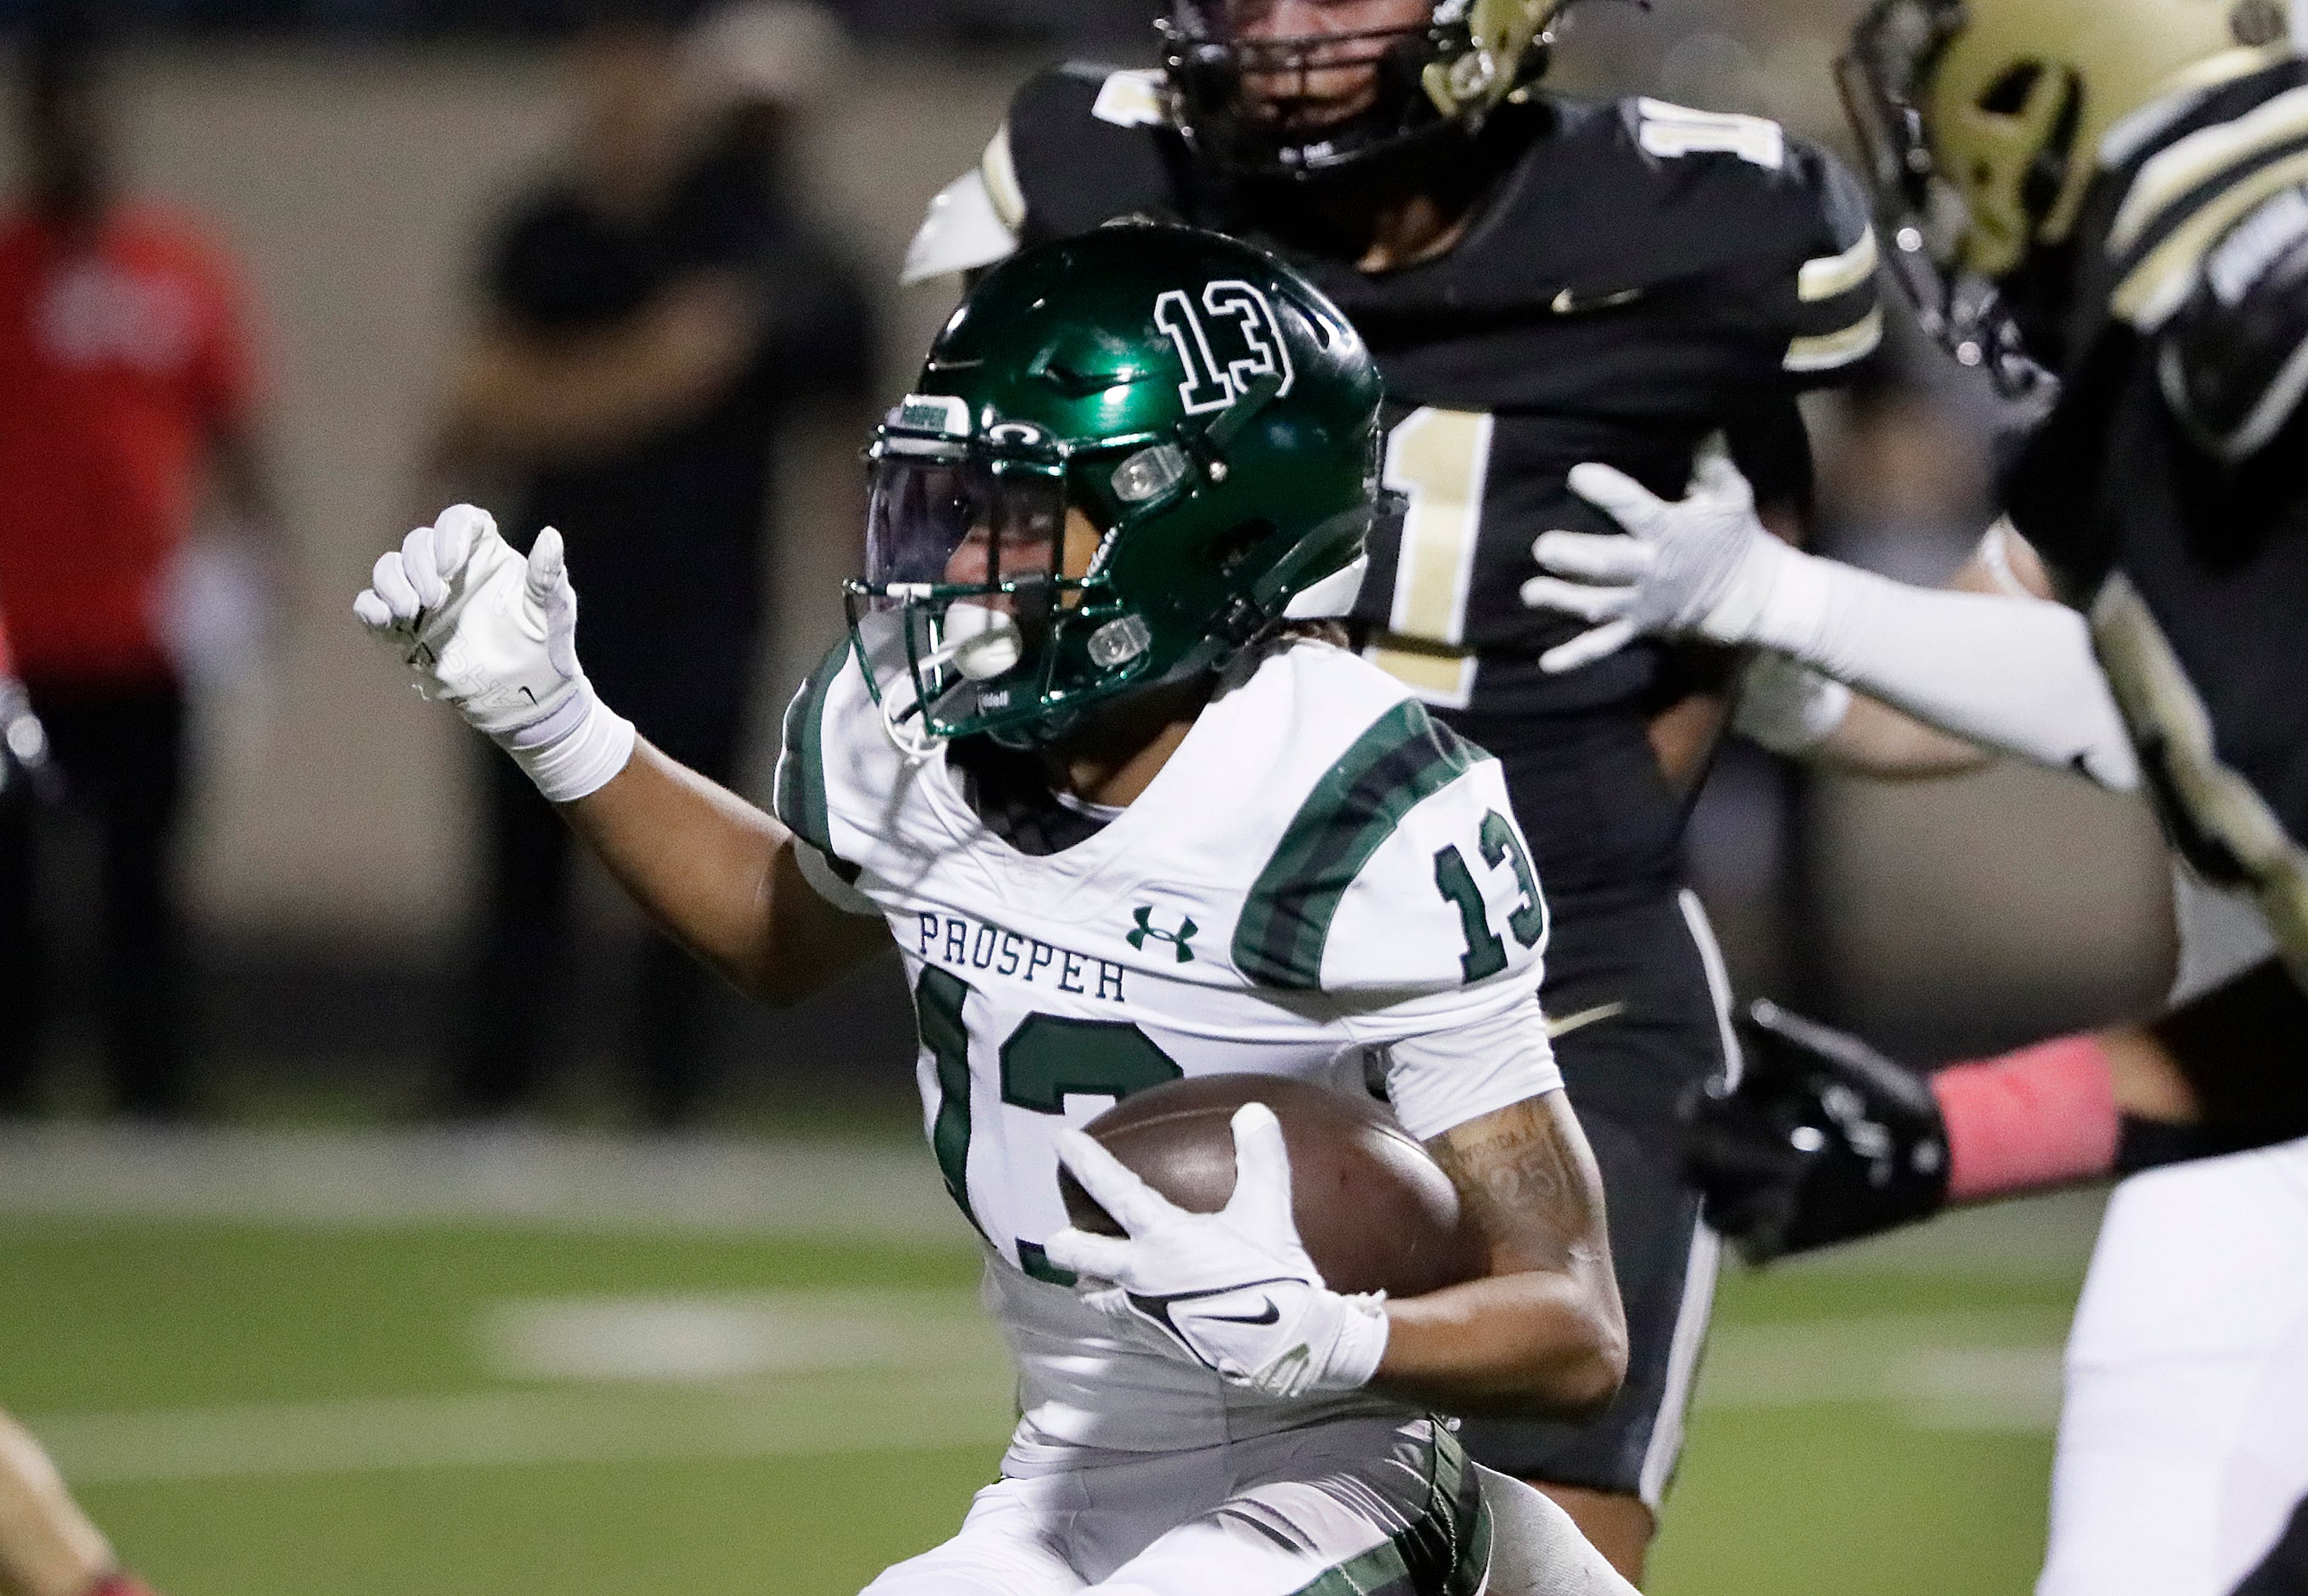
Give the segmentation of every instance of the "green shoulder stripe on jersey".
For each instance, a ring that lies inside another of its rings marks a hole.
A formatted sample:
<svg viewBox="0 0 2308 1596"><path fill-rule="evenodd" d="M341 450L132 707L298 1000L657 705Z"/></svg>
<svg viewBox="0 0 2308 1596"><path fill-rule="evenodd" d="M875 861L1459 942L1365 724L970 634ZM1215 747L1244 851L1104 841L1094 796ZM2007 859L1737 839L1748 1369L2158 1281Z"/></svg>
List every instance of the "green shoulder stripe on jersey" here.
<svg viewBox="0 0 2308 1596"><path fill-rule="evenodd" d="M777 817L795 833L829 857L832 854L823 767L823 714L831 686L849 658L852 644L847 636L826 655L790 703L783 721L783 747L775 770L772 806Z"/></svg>
<svg viewBox="0 0 2308 1596"><path fill-rule="evenodd" d="M1460 1444L1436 1419L1426 1505L1416 1522L1375 1548L1330 1569L1292 1596L1476 1596L1483 1589L1491 1561L1493 1526L1478 1480Z"/></svg>
<svg viewBox="0 0 2308 1596"><path fill-rule="evenodd" d="M1412 808L1487 756L1435 721L1417 701L1407 700L1374 724L1322 779L1302 806L1248 895L1231 949L1236 968L1257 984L1296 989L1316 990L1331 926L1344 894L1364 867Z"/></svg>

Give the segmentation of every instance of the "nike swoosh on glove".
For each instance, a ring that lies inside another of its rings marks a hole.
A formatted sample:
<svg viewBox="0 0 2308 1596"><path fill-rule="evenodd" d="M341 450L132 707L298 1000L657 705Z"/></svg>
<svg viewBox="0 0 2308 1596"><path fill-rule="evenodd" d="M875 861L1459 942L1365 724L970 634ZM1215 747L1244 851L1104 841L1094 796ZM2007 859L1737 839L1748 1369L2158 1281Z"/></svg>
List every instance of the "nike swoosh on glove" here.
<svg viewBox="0 0 2308 1596"><path fill-rule="evenodd" d="M1046 1250L1050 1262L1111 1286L1090 1291L1086 1300L1107 1315L1155 1326L1182 1355L1216 1372L1227 1383L1280 1398L1358 1389L1373 1379L1386 1347L1389 1327L1381 1296L1346 1296L1329 1289L1301 1243L1292 1210L1288 1156L1279 1121L1267 1106L1251 1102L1236 1111L1231 1121L1236 1160L1236 1186L1225 1209L1214 1214L1191 1213L1163 1198L1087 1134L1071 1129L1058 1133L1058 1155L1088 1192L1127 1230L1127 1238L1103 1237L1070 1228L1049 1238Z"/></svg>
<svg viewBox="0 0 2308 1596"><path fill-rule="evenodd" d="M1559 674L1610 656L1641 635L1696 635L1728 644L1748 643L1788 562L1802 556L1766 530L1756 514L1752 488L1729 459L1711 455L1699 464L1685 498L1666 502L1615 467L1589 462L1572 468L1570 487L1615 520L1626 537L1552 530L1534 540L1533 556L1546 574L1526 581L1520 593L1526 607L1563 611L1598 625L1541 656L1542 669Z"/></svg>
<svg viewBox="0 0 2308 1596"><path fill-rule="evenodd" d="M421 695L448 704L510 754L553 802L571 802L600 788L622 770L635 746L633 727L602 705L577 661L574 640L577 604L560 535L550 527L540 532L526 560L505 542L487 512L463 504L446 510L433 526L418 529L375 563L371 586L355 599L354 613L369 630L401 655Z"/></svg>

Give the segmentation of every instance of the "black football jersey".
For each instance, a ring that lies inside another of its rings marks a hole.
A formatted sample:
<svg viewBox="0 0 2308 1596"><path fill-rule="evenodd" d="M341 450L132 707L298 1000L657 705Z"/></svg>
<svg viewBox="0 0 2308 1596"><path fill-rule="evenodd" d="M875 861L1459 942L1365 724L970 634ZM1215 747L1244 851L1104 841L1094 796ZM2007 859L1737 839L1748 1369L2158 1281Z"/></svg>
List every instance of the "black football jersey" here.
<svg viewBox="0 0 2308 1596"><path fill-rule="evenodd" d="M1405 496L1407 517L1377 536L1358 613L1372 656L1505 758L1518 738L1553 737L1566 787L1590 789L1571 815L1524 814L1555 892L1674 873L1683 811L1642 744L1642 723L1684 691L1675 651L1649 642L1563 677L1541 673L1538 656L1581 629L1579 622L1524 608L1519 589L1537 572L1531 544L1549 529L1616 530L1565 486L1568 469L1585 460L1614 463L1664 496L1680 496L1701 443L1722 432L1767 500L1807 497L1809 462L1793 395L1846 372L1879 341L1875 249L1863 193L1833 160L1771 123L1634 99L1606 104L1546 99L1503 111L1519 144L1458 246L1432 262L1376 276L1298 248L1262 229L1255 204L1199 166L1165 115L1158 74L1071 65L1038 76L1019 92L986 170L1023 243L1045 242L1133 214L1218 229L1269 246L1313 278L1350 316L1374 352L1389 388L1386 484ZM1629 792L1615 767L1648 772Z"/></svg>
<svg viewBox="0 0 2308 1596"><path fill-rule="evenodd" d="M2094 188L2069 265L2064 397L2014 468L2005 489L2014 520L2091 619L2094 637L2173 841L2209 880L2253 891L2296 976L2308 984L2308 63L2295 61L2171 104Z"/></svg>

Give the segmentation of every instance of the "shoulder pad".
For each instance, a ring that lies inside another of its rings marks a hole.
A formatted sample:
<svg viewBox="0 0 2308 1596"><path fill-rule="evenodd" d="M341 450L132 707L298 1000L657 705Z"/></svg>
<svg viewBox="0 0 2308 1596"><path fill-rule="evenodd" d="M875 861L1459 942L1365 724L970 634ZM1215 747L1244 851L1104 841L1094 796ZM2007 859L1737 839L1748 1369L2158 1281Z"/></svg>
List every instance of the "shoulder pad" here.
<svg viewBox="0 0 2308 1596"><path fill-rule="evenodd" d="M1621 110L1639 147L1647 154L1666 160L1705 154L1727 154L1769 171L1779 171L1786 165L1787 136L1780 125L1763 117L1700 110L1647 97L1637 97L1621 102Z"/></svg>
<svg viewBox="0 0 2308 1596"><path fill-rule="evenodd" d="M1782 362L1784 369L1807 380L1841 372L1875 351L1884 333L1879 288L1880 254L1868 195L1852 173L1833 155L1804 140L1789 138L1787 171L1806 197L1805 215L1816 229L1796 272L1796 302L1794 333Z"/></svg>
<svg viewBox="0 0 2308 1596"><path fill-rule="evenodd" d="M939 277L977 270L1003 259L1016 251L1024 207L1018 194L1006 125L996 135L978 165L935 194L909 247L900 275L900 286L910 286Z"/></svg>
<svg viewBox="0 0 2308 1596"><path fill-rule="evenodd" d="M1023 240L1032 244L1083 232L1122 215L1141 214L1162 220L1183 220L1173 168L1184 151L1169 121L1159 73L1071 63L1029 79L1013 99L1008 125L1007 153L1022 210Z"/></svg>
<svg viewBox="0 0 2308 1596"><path fill-rule="evenodd" d="M828 701L853 651L852 641L847 635L824 658L802 685L787 710L783 722L783 746L775 768L771 807L780 822L822 854L834 858L825 774L824 725Z"/></svg>
<svg viewBox="0 0 2308 1596"><path fill-rule="evenodd" d="M1412 809L1489 757L1434 720L1416 700L1405 699L1368 728L1304 800L1246 897L1232 945L1236 967L1259 986L1310 991L1320 989L1331 929L1349 889Z"/></svg>
<svg viewBox="0 0 2308 1596"><path fill-rule="evenodd" d="M2300 153L2308 142L2308 84L2268 98L2246 110L2186 132L2143 160L2125 187L2104 242L2106 275L2115 283L2107 305L2113 316L2149 333L2158 330L2193 290L2204 258L2238 223L2278 192L2298 184Z"/></svg>
<svg viewBox="0 0 2308 1596"><path fill-rule="evenodd" d="M2235 223L2206 252L2191 292L2156 333L2157 375L2173 416L2200 446L2223 462L2238 462L2261 451L2297 410L2308 384L2308 185L2281 189Z"/></svg>
<svg viewBox="0 0 2308 1596"><path fill-rule="evenodd" d="M1621 100L1617 108L1628 139L1650 160L1662 164L1709 160L1712 181L1724 188L1716 211L1698 220L1719 228L1745 260L1783 285L1777 290L1789 319L1781 367L1800 380L1815 381L1848 367L1873 351L1883 335L1876 284L1879 255L1867 195L1836 158L1765 117L1696 110L1645 96Z"/></svg>

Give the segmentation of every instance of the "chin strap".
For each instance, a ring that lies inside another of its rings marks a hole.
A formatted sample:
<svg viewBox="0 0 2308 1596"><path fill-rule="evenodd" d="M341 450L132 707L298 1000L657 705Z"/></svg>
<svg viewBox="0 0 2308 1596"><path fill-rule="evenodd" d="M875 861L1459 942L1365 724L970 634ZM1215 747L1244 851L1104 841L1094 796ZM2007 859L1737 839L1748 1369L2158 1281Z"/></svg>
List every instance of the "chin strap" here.
<svg viewBox="0 0 2308 1596"><path fill-rule="evenodd" d="M876 694L882 727L893 746L910 763L917 763L931 758L936 751L937 739L927 730L926 716L917 696L900 706L891 694L885 692Z"/></svg>

